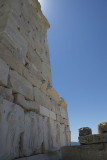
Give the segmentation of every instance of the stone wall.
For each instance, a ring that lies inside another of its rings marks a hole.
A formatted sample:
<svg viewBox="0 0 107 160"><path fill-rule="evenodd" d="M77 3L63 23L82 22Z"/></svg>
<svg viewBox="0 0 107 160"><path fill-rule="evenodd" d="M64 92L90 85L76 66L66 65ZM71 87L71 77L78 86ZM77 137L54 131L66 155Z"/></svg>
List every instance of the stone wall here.
<svg viewBox="0 0 107 160"><path fill-rule="evenodd" d="M91 128L86 127L82 128L79 129L79 139L78 137L80 144L80 146L74 146L66 147L62 147L62 159L65 160L107 160L107 122L103 122L98 125L98 134L92 134L92 132Z"/></svg>
<svg viewBox="0 0 107 160"><path fill-rule="evenodd" d="M67 106L63 98L59 97L58 93L55 90L52 85L51 69L50 64L49 51L47 39L47 31L50 26L48 22L42 13L40 5L37 0L0 0L0 160L12 160L16 158L27 157L34 156L30 158L24 158L24 160L43 159L44 156L46 160L47 159L60 159L57 157L60 157L58 152L62 146L70 146L71 141L70 137L70 133L67 110Z"/></svg>

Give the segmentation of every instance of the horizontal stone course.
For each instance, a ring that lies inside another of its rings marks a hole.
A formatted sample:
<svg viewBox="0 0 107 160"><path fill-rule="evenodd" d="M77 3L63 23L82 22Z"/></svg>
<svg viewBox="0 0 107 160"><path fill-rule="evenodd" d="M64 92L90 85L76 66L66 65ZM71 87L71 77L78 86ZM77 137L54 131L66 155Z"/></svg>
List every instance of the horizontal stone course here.
<svg viewBox="0 0 107 160"><path fill-rule="evenodd" d="M98 143L96 144L101 143L107 143L107 133L103 133L105 134L99 134L91 135L83 136L79 137L79 140L80 144L94 144Z"/></svg>

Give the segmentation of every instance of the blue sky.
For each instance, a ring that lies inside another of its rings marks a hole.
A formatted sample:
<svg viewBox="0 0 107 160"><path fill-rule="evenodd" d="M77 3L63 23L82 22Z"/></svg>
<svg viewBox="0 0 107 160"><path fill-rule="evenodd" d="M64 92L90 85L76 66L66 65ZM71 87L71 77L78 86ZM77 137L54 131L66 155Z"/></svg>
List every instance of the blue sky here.
<svg viewBox="0 0 107 160"><path fill-rule="evenodd" d="M87 126L92 128L93 133L97 133L97 124L104 121L107 121L107 0L39 0L41 3L43 12L47 18L51 26L50 30L48 32L48 37L51 63L53 84L59 95L65 99L68 105L68 110L71 132L71 137L72 141L78 141L78 128Z"/></svg>

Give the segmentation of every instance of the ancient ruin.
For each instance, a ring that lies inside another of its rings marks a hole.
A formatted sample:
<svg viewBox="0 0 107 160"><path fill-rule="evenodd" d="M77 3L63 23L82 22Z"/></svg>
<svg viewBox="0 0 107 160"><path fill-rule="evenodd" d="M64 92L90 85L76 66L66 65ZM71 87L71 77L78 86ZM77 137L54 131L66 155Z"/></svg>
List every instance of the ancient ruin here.
<svg viewBox="0 0 107 160"><path fill-rule="evenodd" d="M107 122L103 122L105 123L100 123L98 126L98 134L92 134L92 130L91 129L87 127L81 128L79 130L79 137L78 137L80 144L80 146L74 146L66 147L62 147L62 159L65 160L107 160Z"/></svg>
<svg viewBox="0 0 107 160"><path fill-rule="evenodd" d="M42 13L40 5L38 0L0 0L0 160L16 160L14 159L23 160L55 160L60 159L60 151L61 147L66 146L70 146L71 142L71 135L69 125L67 110L67 105L63 98L59 97L58 93L55 90L52 85L51 69L50 64L49 52L47 38L47 31L50 26L47 20Z"/></svg>

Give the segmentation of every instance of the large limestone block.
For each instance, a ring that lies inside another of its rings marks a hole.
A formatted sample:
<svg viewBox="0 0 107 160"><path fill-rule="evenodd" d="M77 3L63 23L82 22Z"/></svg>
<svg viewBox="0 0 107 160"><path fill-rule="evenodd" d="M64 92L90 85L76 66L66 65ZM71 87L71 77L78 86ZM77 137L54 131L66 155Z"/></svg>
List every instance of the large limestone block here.
<svg viewBox="0 0 107 160"><path fill-rule="evenodd" d="M10 102L1 98L0 99L0 147L0 160L9 159L9 158L12 159L20 156L20 152L21 146L20 147L21 141L21 136L24 130L24 112L22 108L17 105Z"/></svg>
<svg viewBox="0 0 107 160"><path fill-rule="evenodd" d="M19 94L16 94L15 97L15 103L16 103L23 107L24 109L29 111L30 110L34 111L38 113L39 111L39 105L34 101L29 101L25 99L23 95Z"/></svg>
<svg viewBox="0 0 107 160"><path fill-rule="evenodd" d="M47 96L46 95L46 94L42 92L39 88L35 87L34 88L34 97L36 102L42 106L46 107L46 108L50 109L52 104L49 97Z"/></svg>
<svg viewBox="0 0 107 160"><path fill-rule="evenodd" d="M46 79L47 80L51 83L52 83L51 69L49 65L43 62L42 63L42 73Z"/></svg>
<svg viewBox="0 0 107 160"><path fill-rule="evenodd" d="M60 127L59 123L53 120L54 119L49 119L49 142L50 150L49 151L51 152L55 150L58 151L60 148Z"/></svg>
<svg viewBox="0 0 107 160"><path fill-rule="evenodd" d="M12 89L7 88L0 86L0 96L4 98L5 99L10 100L8 101L13 101L14 98L12 94Z"/></svg>
<svg viewBox="0 0 107 160"><path fill-rule="evenodd" d="M103 123L98 124L98 132L101 134L107 132L107 122L103 122Z"/></svg>
<svg viewBox="0 0 107 160"><path fill-rule="evenodd" d="M16 93L20 93L26 97L28 99L33 100L33 88L31 84L24 78L17 73L17 72L10 70L10 74L9 72L10 78L10 82L14 92Z"/></svg>
<svg viewBox="0 0 107 160"><path fill-rule="evenodd" d="M50 117L50 114L48 109L42 106L40 106L40 115L48 117Z"/></svg>
<svg viewBox="0 0 107 160"><path fill-rule="evenodd" d="M8 79L9 68L5 62L1 59L0 60L0 84L7 85Z"/></svg>
<svg viewBox="0 0 107 160"><path fill-rule="evenodd" d="M61 124L60 127L60 139L61 147L66 146L67 146L67 142L66 131L66 126L63 124Z"/></svg>
<svg viewBox="0 0 107 160"><path fill-rule="evenodd" d="M16 59L11 55L4 51L4 48L2 44L0 42L0 58L2 58L10 67L18 72L18 73L22 74L22 69L23 71L22 65L19 64L17 60L18 59ZM0 35L0 37L1 37L1 36Z"/></svg>
<svg viewBox="0 0 107 160"><path fill-rule="evenodd" d="M42 82L37 79L37 77L36 77L29 72L27 68L24 68L23 75L33 86L40 88L40 87L42 83Z"/></svg>
<svg viewBox="0 0 107 160"><path fill-rule="evenodd" d="M54 120L56 120L56 114L54 112L50 111L49 112L49 117Z"/></svg>
<svg viewBox="0 0 107 160"><path fill-rule="evenodd" d="M50 148L49 143L49 128L50 130L49 125L49 118L45 117L43 119L43 152L46 153L48 152Z"/></svg>
<svg viewBox="0 0 107 160"><path fill-rule="evenodd" d="M79 140L80 144L90 144L103 143L107 143L107 133L102 133L104 134L99 134L91 135L83 136L79 137Z"/></svg>
<svg viewBox="0 0 107 160"><path fill-rule="evenodd" d="M24 130L23 141L22 152L24 156L28 156L34 154L40 153L42 152L43 144L43 133L42 128L43 130L43 125L40 123L42 122L39 116L35 113L31 111L29 113L28 111L25 115L25 126Z"/></svg>
<svg viewBox="0 0 107 160"><path fill-rule="evenodd" d="M41 71L39 71L37 67L32 63L27 60L26 65L26 67L30 73L40 81L42 81L40 82L44 81L43 74L42 76Z"/></svg>
<svg viewBox="0 0 107 160"><path fill-rule="evenodd" d="M16 59L19 64L25 65L25 56L21 53L23 52L19 50L21 49L17 47L14 43L15 42L11 40L11 37L9 37L8 33L4 32L1 34L0 35L0 45L3 51L4 52L8 54L9 55L10 55Z"/></svg>
<svg viewBox="0 0 107 160"><path fill-rule="evenodd" d="M61 117L67 119L68 119L68 114L66 108L63 106L61 106L60 109Z"/></svg>

